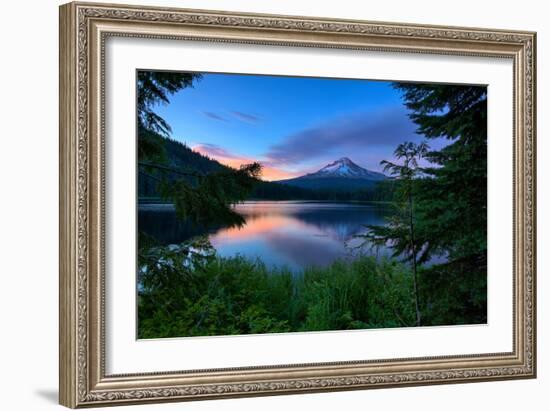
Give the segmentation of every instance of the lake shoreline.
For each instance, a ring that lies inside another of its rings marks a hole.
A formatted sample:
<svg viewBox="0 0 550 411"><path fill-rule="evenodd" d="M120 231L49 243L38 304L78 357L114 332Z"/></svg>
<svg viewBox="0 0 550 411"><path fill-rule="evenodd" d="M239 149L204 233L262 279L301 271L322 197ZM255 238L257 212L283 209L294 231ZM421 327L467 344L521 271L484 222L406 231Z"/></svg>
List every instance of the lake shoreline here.
<svg viewBox="0 0 550 411"><path fill-rule="evenodd" d="M328 204L332 203L337 204L349 204L370 205L368 204L387 206L391 205L392 201L372 201L350 200L274 200L256 199L252 198L236 204L235 205L250 203L289 203L306 204L315 203ZM159 199L148 198L144 199L142 198L137 201L138 208L141 206L154 205L174 207L174 203Z"/></svg>

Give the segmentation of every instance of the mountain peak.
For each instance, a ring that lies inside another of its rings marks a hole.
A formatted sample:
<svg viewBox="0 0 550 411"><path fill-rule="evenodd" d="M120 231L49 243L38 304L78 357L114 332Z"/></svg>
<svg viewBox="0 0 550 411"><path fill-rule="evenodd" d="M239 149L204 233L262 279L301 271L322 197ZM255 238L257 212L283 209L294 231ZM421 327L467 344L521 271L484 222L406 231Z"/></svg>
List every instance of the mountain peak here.
<svg viewBox="0 0 550 411"><path fill-rule="evenodd" d="M365 178L378 179L383 178L383 175L370 171L359 166L347 157L343 157L325 166L315 173L307 175L312 178L329 177L338 177L361 178Z"/></svg>
<svg viewBox="0 0 550 411"><path fill-rule="evenodd" d="M374 184L387 178L384 174L366 169L361 167L355 163L348 157L342 157L337 160L325 166L316 172L291 179L278 181L281 183L308 189L322 189L351 191L363 189L372 188Z"/></svg>

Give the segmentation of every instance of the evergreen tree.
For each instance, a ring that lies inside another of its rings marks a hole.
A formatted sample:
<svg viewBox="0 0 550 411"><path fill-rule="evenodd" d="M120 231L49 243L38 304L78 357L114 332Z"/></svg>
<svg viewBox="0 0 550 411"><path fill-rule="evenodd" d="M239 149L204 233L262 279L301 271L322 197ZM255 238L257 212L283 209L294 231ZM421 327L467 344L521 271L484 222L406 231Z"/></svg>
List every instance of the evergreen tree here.
<svg viewBox="0 0 550 411"><path fill-rule="evenodd" d="M385 226L370 226L367 234L357 236L366 240L364 244L368 243L377 246L385 246L389 243L393 250L394 257L403 257L411 263L413 278L413 294L416 317L416 326L421 326L421 315L418 288L418 259L419 245L416 238L415 197L417 191L418 179L422 172L419 162L428 152L428 147L426 143L415 144L411 142L404 142L397 147L394 154L398 160L402 160L402 165L386 160L381 161L385 172L389 172L399 183L395 196L394 204L397 210Z"/></svg>
<svg viewBox="0 0 550 411"><path fill-rule="evenodd" d="M486 321L487 241L487 93L486 87L430 84L395 84L396 88L402 91L406 106L411 112L410 117L418 125L417 132L429 139L444 137L450 142L442 150L428 152L425 157L434 165L423 169L425 175L417 192L415 212L417 224L416 229L416 239L420 245L418 263L423 264L435 256L444 256L447 262L423 269L420 285L426 320L431 324L458 323L482 323Z"/></svg>
<svg viewBox="0 0 550 411"><path fill-rule="evenodd" d="M396 84L397 88L402 91L406 106L411 112L410 118L418 125L417 132L429 139L444 137L451 142L441 150L428 152L425 157L435 166L426 168L424 172L429 178L424 179L422 187L418 194L418 220L423 223L419 227L425 246L423 251L422 262L426 261L433 253L447 253L450 260L465 259L486 254L487 198L487 96L485 87L473 86L414 84Z"/></svg>
<svg viewBox="0 0 550 411"><path fill-rule="evenodd" d="M404 159L403 164L383 162L396 177L398 213L390 219L385 227L370 227L370 232L365 236L376 245L390 243L396 256L401 256L411 261L413 268L418 325L421 311L423 324L441 324L482 323L486 321L487 237L487 114L486 88L477 86L414 84L399 84L394 86L402 91L406 107L410 110L410 118L418 125L417 132L428 139L445 138L450 142L439 150L428 151L427 145L416 146L410 143L400 144L395 153L396 157ZM425 157L431 165L420 169L412 159ZM434 257L443 257L445 263L433 264Z"/></svg>
<svg viewBox="0 0 550 411"><path fill-rule="evenodd" d="M184 88L192 86L194 81L199 80L202 76L197 73L187 73L155 71L138 71L137 80L138 93L137 98L138 124L140 128L158 133L167 138L171 132L171 127L164 119L154 112L153 107L159 104L169 104L169 96Z"/></svg>
<svg viewBox="0 0 550 411"><path fill-rule="evenodd" d="M168 104L170 96L182 89L192 86L194 81L199 80L202 76L197 73L184 73L157 71L148 71L140 70L137 74L137 117L138 139L138 157L139 161L144 161L163 162L165 159L165 154L163 137L169 137L171 130L170 125L160 116L154 111L154 107L160 104Z"/></svg>
<svg viewBox="0 0 550 411"><path fill-rule="evenodd" d="M205 174L199 172L185 173L186 178L181 178L173 182L168 183L164 182L161 186L161 191L166 198L174 202L177 214L182 220L189 220L202 226L217 224L230 226L234 225L239 226L245 222L243 217L234 211L231 205L246 199L256 183L261 171L261 165L256 162L251 164L243 165L237 170L227 168L213 173Z"/></svg>
<svg viewBox="0 0 550 411"><path fill-rule="evenodd" d="M187 156L196 159L195 164L180 164L169 159L164 148L169 143L181 152L186 152L186 147L180 147L169 138L171 131L170 125L153 110L157 105L169 103L169 97L182 89L192 86L194 82L201 78L201 74L182 72L139 71L137 78L138 165L140 176L156 182L152 191L161 193L165 199L174 203L179 217L201 223L214 223L231 225L244 223L242 218L232 210L232 204L244 200L253 187L261 172L261 165L257 163L244 165L238 170L226 167L212 167L204 171L205 163L201 156Z"/></svg>

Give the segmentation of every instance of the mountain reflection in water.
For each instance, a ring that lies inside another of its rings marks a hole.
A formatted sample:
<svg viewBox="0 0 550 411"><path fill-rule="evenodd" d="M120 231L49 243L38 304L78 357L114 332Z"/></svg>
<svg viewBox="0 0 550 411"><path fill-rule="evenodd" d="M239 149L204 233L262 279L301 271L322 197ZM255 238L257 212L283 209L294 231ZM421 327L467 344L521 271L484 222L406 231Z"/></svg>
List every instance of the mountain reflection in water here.
<svg viewBox="0 0 550 411"><path fill-rule="evenodd" d="M249 201L235 206L236 211L244 217L246 222L242 227L222 228L209 228L209 238L219 255L227 257L238 255L253 259L260 258L267 266L285 266L295 271L311 266L327 266L337 259L352 259L359 252L355 247L362 241L353 237L366 231L365 225L383 225L387 216L392 212L390 207L377 204L332 202L290 201ZM205 233L206 229L179 222L176 217L174 209L169 205L140 205L139 214L139 229L147 233L163 244L179 243L194 235ZM377 252L366 247L361 249L362 254L373 254ZM388 250L379 250L378 254L388 254Z"/></svg>

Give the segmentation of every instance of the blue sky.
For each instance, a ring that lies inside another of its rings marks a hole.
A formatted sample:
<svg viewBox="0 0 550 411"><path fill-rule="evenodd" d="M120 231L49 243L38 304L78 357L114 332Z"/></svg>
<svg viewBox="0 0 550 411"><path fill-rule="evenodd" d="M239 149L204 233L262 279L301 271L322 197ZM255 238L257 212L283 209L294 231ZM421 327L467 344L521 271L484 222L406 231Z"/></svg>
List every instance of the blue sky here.
<svg viewBox="0 0 550 411"><path fill-rule="evenodd" d="M409 119L399 91L392 88L391 83L378 81L232 74L203 74L202 78L194 83L194 87L183 89L171 96L169 104L154 108L172 127L172 138L184 142L193 149L232 166L259 160L264 166L264 179L277 180L312 172L341 157L348 157L361 166L372 170L381 171L380 160L392 158L393 151L400 142L422 140L415 132L415 126Z"/></svg>

